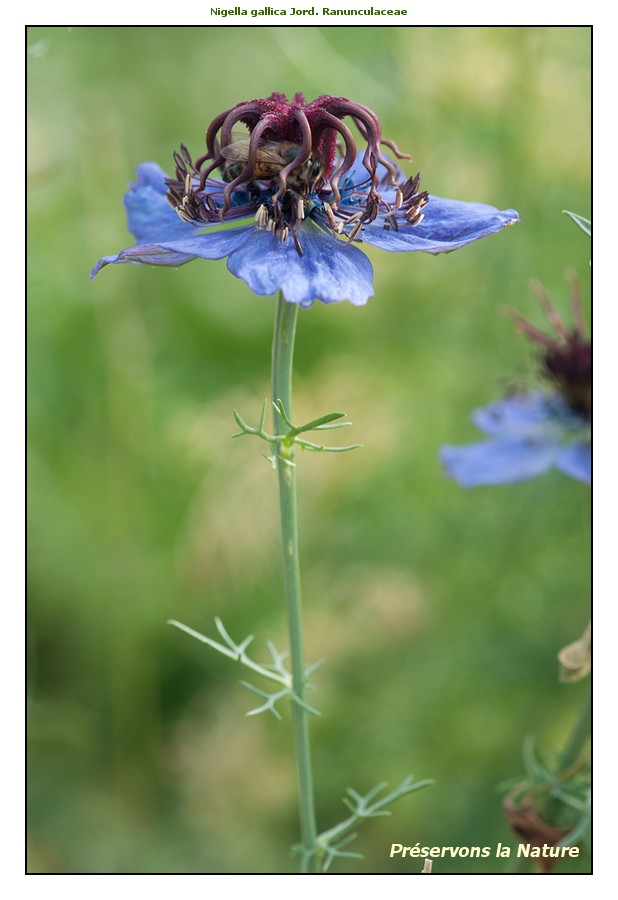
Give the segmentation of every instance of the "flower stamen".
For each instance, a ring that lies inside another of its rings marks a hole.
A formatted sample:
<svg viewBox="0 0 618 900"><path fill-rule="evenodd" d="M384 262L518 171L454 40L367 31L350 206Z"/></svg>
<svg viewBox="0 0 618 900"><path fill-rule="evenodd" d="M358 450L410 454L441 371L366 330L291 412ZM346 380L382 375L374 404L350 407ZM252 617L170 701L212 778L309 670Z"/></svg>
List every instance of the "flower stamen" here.
<svg viewBox="0 0 618 900"><path fill-rule="evenodd" d="M268 230L284 243L292 232L297 250L302 253L298 229L308 214L319 220L336 235L346 234L348 241L358 240L364 227L380 219L384 229L397 231L403 226L416 226L423 218L422 210L428 201L428 192L418 192L420 176L403 181L396 165L382 153L381 146L389 147L397 158L411 160L410 156L401 152L394 142L383 138L378 118L367 106L326 95L307 104L302 94L296 94L291 102L281 94L273 93L270 98L244 102L218 115L206 131L206 152L194 162L184 144L174 155L176 178L168 180L168 200L183 221L197 225L210 224L253 214L255 227ZM358 155L354 136L343 120L346 116L352 120L366 144L361 163L368 174L364 179L355 173L353 184L341 181L353 168ZM233 130L239 123L247 127L247 136L239 138ZM218 168L220 179L212 175Z"/></svg>

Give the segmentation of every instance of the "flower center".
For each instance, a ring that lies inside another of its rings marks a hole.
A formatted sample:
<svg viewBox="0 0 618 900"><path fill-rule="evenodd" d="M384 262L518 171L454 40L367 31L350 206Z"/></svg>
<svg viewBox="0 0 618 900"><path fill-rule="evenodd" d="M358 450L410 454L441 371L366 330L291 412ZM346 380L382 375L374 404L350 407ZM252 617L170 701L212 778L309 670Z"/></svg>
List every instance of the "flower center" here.
<svg viewBox="0 0 618 900"><path fill-rule="evenodd" d="M544 373L550 380L554 382L564 397L570 408L588 420L591 416L591 346L589 342L582 342L576 333L571 333L565 345L561 346L556 345L548 350L543 359Z"/></svg>
<svg viewBox="0 0 618 900"><path fill-rule="evenodd" d="M380 148L386 145L398 159L412 159L391 141L383 138L378 118L369 108L346 99L324 95L308 104L299 92L290 102L283 94L273 93L271 97L241 103L217 116L206 132L206 153L193 162L184 145L174 154L177 178L169 180L168 200L183 220L197 224L226 220L254 214L255 226L269 230L282 242L291 235L301 256L302 248L297 231L305 217L311 214L318 223L338 234L345 233L350 241L357 240L364 225L373 222L380 214L384 229L397 229L401 225L415 225L423 219L422 209L429 199L426 192L418 193L419 175L400 184L401 173ZM351 184L349 173L357 160L357 149L353 134L343 120L346 116L354 123L367 145L361 162L366 173L360 184ZM385 202L380 191L382 184L394 198ZM240 125L247 129L239 134L234 129ZM220 172L220 181L212 174Z"/></svg>
<svg viewBox="0 0 618 900"><path fill-rule="evenodd" d="M567 329L544 288L538 283L532 284L532 289L539 299L542 308L548 321L556 334L547 334L525 320L516 313L514 317L519 331L545 349L541 359L541 375L553 383L573 411L587 420L591 419L592 367L592 354L590 341L586 335L579 284L573 273L569 277L571 285L571 302L574 325L572 329Z"/></svg>

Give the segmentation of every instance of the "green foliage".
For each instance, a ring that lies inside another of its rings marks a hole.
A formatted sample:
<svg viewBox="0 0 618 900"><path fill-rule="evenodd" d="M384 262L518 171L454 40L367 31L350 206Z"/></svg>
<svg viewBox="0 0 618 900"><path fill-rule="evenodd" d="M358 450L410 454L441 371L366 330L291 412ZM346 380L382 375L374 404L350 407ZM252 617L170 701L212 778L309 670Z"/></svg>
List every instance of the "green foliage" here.
<svg viewBox="0 0 618 900"><path fill-rule="evenodd" d="M386 135L412 154L430 193L518 209L522 224L446 257L368 252L374 265L376 297L362 310L345 304L299 311L294 418L311 424L323 409L348 409L363 448L351 454L298 453L307 658L327 658L310 699L323 714L311 722L319 825L337 820L344 785L399 779L410 770L437 783L364 827L359 844L364 860L336 860L338 872L409 872L410 860L387 858L391 843L485 845L512 840L494 786L519 769L521 738L531 732L543 746L562 746L573 722L573 687L558 684L556 654L588 622L587 491L558 473L525 484L465 492L444 477L437 458L438 445L476 439L468 413L529 376L530 350L499 311L503 305L541 322L527 283L537 277L566 315L565 268L575 268L586 285L587 245L561 209L589 212L589 29L584 27L255 27L33 27L29 29L29 456L30 872L296 872L297 862L281 851L298 839L289 716L244 718L248 705L232 664L165 626L170 617L204 629L219 614L230 632L286 647L275 483L254 442L234 441L233 408L256 408L269 393L270 345L276 298L255 297L218 262L195 262L176 271L123 266L87 280L93 262L127 244L121 197L139 162L152 159L169 168L180 141L198 151L213 115L241 100L278 91L351 96L377 110ZM495 872L499 859L440 860L441 872ZM583 871L576 861L563 861L558 872Z"/></svg>
<svg viewBox="0 0 618 900"><path fill-rule="evenodd" d="M591 800L591 778L590 755L587 741L590 731L590 697L584 705L581 725L585 726L582 734L575 734L577 741L577 752L572 755L559 751L541 756L538 752L533 739L529 736L524 743L524 761L527 777L505 784L509 791L505 804L515 810L533 810L532 821L538 822L539 830L535 843L541 844L548 839L546 835L556 828L554 842L562 846L579 846L586 856L590 854ZM534 833L527 833L527 840L533 840Z"/></svg>
<svg viewBox="0 0 618 900"><path fill-rule="evenodd" d="M592 234L592 228L591 221L581 216L567 210L562 211L570 217L581 230L590 238Z"/></svg>
<svg viewBox="0 0 618 900"><path fill-rule="evenodd" d="M249 658L246 653L246 649L253 640L253 635L248 636L240 644L236 644L227 632L219 618L215 617L216 627L224 641L224 645L197 632L183 624L172 620L168 622L225 656L239 662L257 674L282 686L279 691L268 693L247 682L240 682L248 689L266 699L266 703L259 707L249 711L246 715L251 716L259 714L268 710L278 719L282 717L275 705L278 700L287 698L301 706L312 715L319 715L318 711L314 709L296 695L293 689L292 676L283 663L289 654L278 652L272 642L266 643L272 662L268 664L259 664ZM305 674L307 678L325 662L321 660L307 668Z"/></svg>
<svg viewBox="0 0 618 900"><path fill-rule="evenodd" d="M320 871L327 872L334 860L343 858L354 859L363 859L363 853L343 850L358 836L350 831L358 824L373 818L392 815L388 807L397 800L433 783L430 779L414 783L413 776L408 775L398 787L376 800L388 785L384 782L377 784L363 796L350 787L346 791L347 796L342 801L351 811L351 815L347 818L318 836L317 841ZM308 860L305 855L301 871L308 871Z"/></svg>

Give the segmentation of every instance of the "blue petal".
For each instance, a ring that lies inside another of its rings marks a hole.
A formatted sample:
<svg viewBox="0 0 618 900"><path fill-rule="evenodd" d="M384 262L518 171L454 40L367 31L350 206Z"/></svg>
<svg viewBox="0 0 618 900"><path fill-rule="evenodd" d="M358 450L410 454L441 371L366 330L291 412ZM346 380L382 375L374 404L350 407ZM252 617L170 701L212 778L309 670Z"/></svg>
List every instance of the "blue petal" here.
<svg viewBox="0 0 618 900"><path fill-rule="evenodd" d="M168 178L167 174L156 162L145 162L138 166L136 174L136 182L130 185L130 190L149 187L155 192L165 196L167 189L166 179Z"/></svg>
<svg viewBox="0 0 618 900"><path fill-rule="evenodd" d="M551 468L555 460L557 449L555 442L545 441L536 443L519 441L488 441L459 447L445 446L440 449L440 457L449 474L463 487L511 483L535 477L545 473Z"/></svg>
<svg viewBox="0 0 618 900"><path fill-rule="evenodd" d="M478 428L495 437L505 440L527 440L536 441L544 439L553 439L557 444L571 440L575 437L587 435L589 431L589 424L584 417L569 408L564 398L559 394L545 394L541 392L511 396L490 404L473 412L472 419Z"/></svg>
<svg viewBox="0 0 618 900"><path fill-rule="evenodd" d="M571 477L586 483L590 483L591 479L591 448L589 444L581 442L568 445L560 450L555 461L555 465L564 473Z"/></svg>
<svg viewBox="0 0 618 900"><path fill-rule="evenodd" d="M196 229L190 224L182 221L165 199L167 190L166 174L155 162L141 164L137 170L137 180L132 184L124 199L128 217L128 227L138 243L151 243L163 240L168 241L188 235Z"/></svg>
<svg viewBox="0 0 618 900"><path fill-rule="evenodd" d="M537 439L550 432L555 433L557 428L566 431L571 421L564 404L559 398L538 392L516 395L499 400L473 412L472 419L477 427L488 434L505 439Z"/></svg>
<svg viewBox="0 0 618 900"><path fill-rule="evenodd" d="M102 258L94 267L89 277L93 278L104 265L126 262L153 265L159 265L177 267L197 258L210 259L220 259L225 257L251 236L252 232L251 226L222 231L196 234L196 229L189 224L189 236L178 240L168 240L157 242L137 244L115 255Z"/></svg>
<svg viewBox="0 0 618 900"><path fill-rule="evenodd" d="M303 257L299 254L291 237L282 244L270 232L256 229L251 225L233 229L196 234L192 225L190 236L182 239L137 244L115 255L102 258L92 270L91 279L104 265L130 262L151 265L180 266L196 258L219 259L229 255L228 268L236 276L243 279L256 294L272 294L281 288L287 301L308 307L317 299L330 303L347 299L356 305L362 305L373 293L371 263L357 247L339 240L307 221L300 230L299 237L303 250Z"/></svg>
<svg viewBox="0 0 618 900"><path fill-rule="evenodd" d="M373 222L362 229L360 236L363 241L386 250L398 252L423 251L435 254L452 251L500 230L519 221L519 216L515 210L511 209L501 211L487 204L458 201L441 198L431 195L428 204L424 209L425 217L417 226L403 225L396 231L392 229L384 229L384 217L380 216Z"/></svg>
<svg viewBox="0 0 618 900"><path fill-rule="evenodd" d="M311 306L315 299L330 303L348 299L355 305L363 305L373 293L371 262L358 248L335 238L307 219L298 232L304 255L299 255L291 236L282 244L268 231L256 230L229 255L228 268L236 276L243 279L254 293L263 295L282 290L286 300L304 307Z"/></svg>

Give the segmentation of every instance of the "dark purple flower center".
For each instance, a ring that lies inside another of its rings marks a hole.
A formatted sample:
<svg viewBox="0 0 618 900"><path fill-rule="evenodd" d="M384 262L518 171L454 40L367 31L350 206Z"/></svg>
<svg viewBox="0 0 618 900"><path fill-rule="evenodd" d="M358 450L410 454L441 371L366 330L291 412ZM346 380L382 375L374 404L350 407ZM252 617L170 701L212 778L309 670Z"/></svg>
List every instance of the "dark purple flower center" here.
<svg viewBox="0 0 618 900"><path fill-rule="evenodd" d="M256 226L270 230L282 242L292 235L300 254L302 249L297 232L304 218L313 212L323 226L339 234L345 231L350 240L356 239L363 225L383 216L383 227L397 229L400 224L416 225L422 218L421 210L429 199L426 192L418 193L420 176L398 184L401 172L383 153L381 147L386 145L397 158L411 160L391 141L383 138L378 118L367 106L344 99L325 95L307 103L300 92L290 102L283 94L273 93L270 97L241 103L217 116L206 131L206 152L194 162L184 144L175 155L176 177L168 181L168 200L183 220L199 225L254 215ZM346 116L353 122L366 145L362 161L367 174L361 185L354 185L353 202L342 202L342 191L347 191L345 200L350 201L351 192L345 177L356 161L357 149L353 134L343 120ZM395 196L387 203L379 192L384 184ZM239 134L233 130L240 125L247 129ZM212 176L217 169L221 178Z"/></svg>
<svg viewBox="0 0 618 900"><path fill-rule="evenodd" d="M577 333L573 332L565 344L560 346L556 344L545 353L543 360L545 375L556 384L571 409L588 419L591 415L591 383L592 361L591 343L582 341Z"/></svg>
<svg viewBox="0 0 618 900"><path fill-rule="evenodd" d="M552 382L562 395L570 408L589 421L591 417L592 387L592 354L591 343L586 334L578 281L571 275L571 300L574 325L570 330L565 325L551 302L546 290L539 284L535 284L531 287L539 299L547 319L554 329L555 335L546 334L527 321L515 314L518 329L536 343L544 348L541 360L541 375Z"/></svg>

